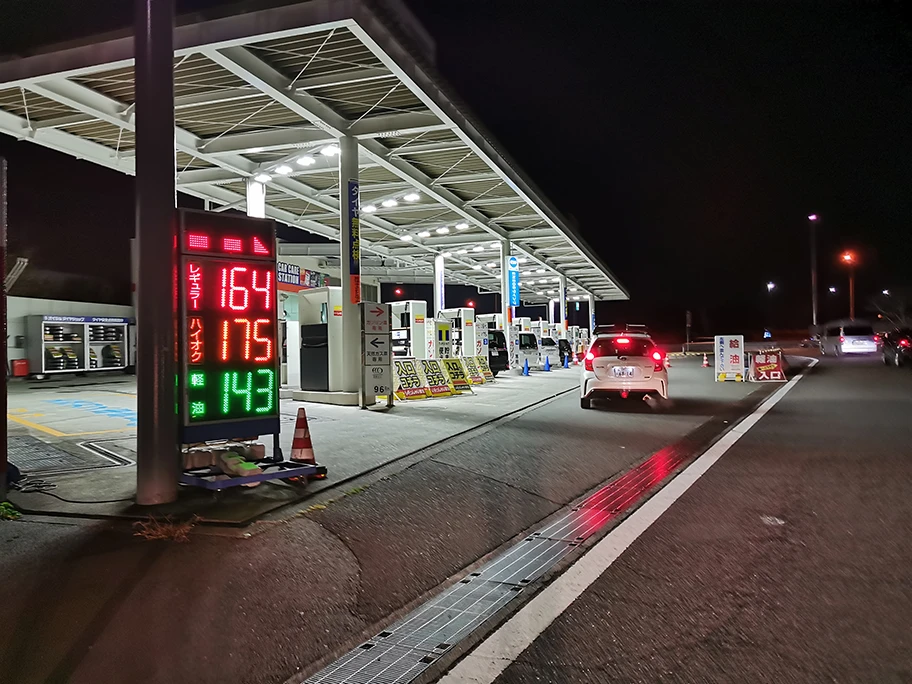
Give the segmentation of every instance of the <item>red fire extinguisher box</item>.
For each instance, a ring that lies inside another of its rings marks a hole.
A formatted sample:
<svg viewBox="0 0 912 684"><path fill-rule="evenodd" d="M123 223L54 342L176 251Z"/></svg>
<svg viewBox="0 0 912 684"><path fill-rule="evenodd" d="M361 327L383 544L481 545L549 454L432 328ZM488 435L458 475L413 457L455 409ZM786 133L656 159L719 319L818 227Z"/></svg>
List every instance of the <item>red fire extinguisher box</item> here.
<svg viewBox="0 0 912 684"><path fill-rule="evenodd" d="M26 377L29 373L29 363L27 359L16 359L11 361L12 371L12 377Z"/></svg>

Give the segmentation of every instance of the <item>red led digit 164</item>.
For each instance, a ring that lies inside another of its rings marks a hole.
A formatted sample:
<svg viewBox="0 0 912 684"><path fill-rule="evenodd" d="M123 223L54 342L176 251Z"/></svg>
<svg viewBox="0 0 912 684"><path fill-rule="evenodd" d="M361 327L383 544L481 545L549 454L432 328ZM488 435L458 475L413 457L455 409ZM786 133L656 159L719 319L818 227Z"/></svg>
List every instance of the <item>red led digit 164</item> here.
<svg viewBox="0 0 912 684"><path fill-rule="evenodd" d="M244 266L234 266L230 268L224 266L220 272L220 293L219 302L221 308L239 312L247 311L250 306L251 291L263 295L263 310L270 310L272 303L271 299L272 275L271 270L261 270ZM248 287L240 283L250 283Z"/></svg>

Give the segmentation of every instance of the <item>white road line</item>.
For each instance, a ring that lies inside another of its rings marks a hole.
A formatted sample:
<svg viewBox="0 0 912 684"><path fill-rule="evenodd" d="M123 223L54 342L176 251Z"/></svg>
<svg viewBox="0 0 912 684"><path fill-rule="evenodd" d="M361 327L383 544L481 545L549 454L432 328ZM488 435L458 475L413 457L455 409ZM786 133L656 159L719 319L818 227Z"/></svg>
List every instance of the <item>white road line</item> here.
<svg viewBox="0 0 912 684"><path fill-rule="evenodd" d="M440 680L438 684L490 684L556 619L597 579L609 568L611 564L745 434L786 395L818 360L812 358L807 369L786 384L737 425L583 556L558 578L471 652Z"/></svg>

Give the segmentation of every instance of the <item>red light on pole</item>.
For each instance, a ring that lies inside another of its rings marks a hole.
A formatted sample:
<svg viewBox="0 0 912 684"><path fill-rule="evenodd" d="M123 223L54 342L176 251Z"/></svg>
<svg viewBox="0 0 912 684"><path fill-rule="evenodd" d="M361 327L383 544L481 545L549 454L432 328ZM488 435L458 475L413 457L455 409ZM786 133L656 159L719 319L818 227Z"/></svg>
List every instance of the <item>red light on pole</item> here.
<svg viewBox="0 0 912 684"><path fill-rule="evenodd" d="M400 288L395 288L394 290L394 294L397 296L401 296L403 294L403 290Z"/></svg>
<svg viewBox="0 0 912 684"><path fill-rule="evenodd" d="M469 308L473 308L475 307L475 303L473 300L469 300L468 302L467 300L467 305Z"/></svg>

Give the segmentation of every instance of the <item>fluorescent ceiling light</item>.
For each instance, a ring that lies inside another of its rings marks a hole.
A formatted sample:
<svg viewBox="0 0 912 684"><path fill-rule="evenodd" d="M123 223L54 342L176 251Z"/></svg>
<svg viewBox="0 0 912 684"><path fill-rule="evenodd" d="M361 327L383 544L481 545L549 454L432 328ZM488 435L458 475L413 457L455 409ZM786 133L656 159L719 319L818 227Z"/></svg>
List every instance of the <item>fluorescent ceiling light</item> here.
<svg viewBox="0 0 912 684"><path fill-rule="evenodd" d="M518 263L522 264L527 262L529 258L525 257L521 257L518 259Z"/></svg>
<svg viewBox="0 0 912 684"><path fill-rule="evenodd" d="M472 251L475 252L479 252L483 251L484 248L482 246L478 245L479 246L475 246Z"/></svg>
<svg viewBox="0 0 912 684"><path fill-rule="evenodd" d="M376 212L377 208L375 205L369 204L362 207L362 211L365 213L372 213Z"/></svg>
<svg viewBox="0 0 912 684"><path fill-rule="evenodd" d="M452 252L445 252L440 255L444 257L445 258L453 257L452 256Z"/></svg>
<svg viewBox="0 0 912 684"><path fill-rule="evenodd" d="M296 161L297 164L303 167L311 166L315 164L316 160L311 156L306 155L299 157Z"/></svg>
<svg viewBox="0 0 912 684"><path fill-rule="evenodd" d="M437 228L435 232L442 235L444 234L448 234L450 232L448 227L444 226Z"/></svg>
<svg viewBox="0 0 912 684"><path fill-rule="evenodd" d="M275 169L276 173L283 175L287 175L293 172L292 167L286 164L282 164Z"/></svg>
<svg viewBox="0 0 912 684"><path fill-rule="evenodd" d="M540 292L536 292L535 294L540 296L544 296L545 293L542 291L538 291Z"/></svg>
<svg viewBox="0 0 912 684"><path fill-rule="evenodd" d="M497 266L496 262L491 262L487 264L488 268L494 268Z"/></svg>
<svg viewBox="0 0 912 684"><path fill-rule="evenodd" d="M548 282L548 280L546 279L541 279L537 282L540 284L544 284Z"/></svg>
<svg viewBox="0 0 912 684"><path fill-rule="evenodd" d="M429 231L422 231L417 234L417 236L423 238L427 238L431 235Z"/></svg>
<svg viewBox="0 0 912 684"><path fill-rule="evenodd" d="M397 200L390 198L386 199L381 202L382 206L388 208L396 207L398 204Z"/></svg>
<svg viewBox="0 0 912 684"><path fill-rule="evenodd" d="M468 250L466 249L461 249L457 251L458 256L459 255L464 255L468 253Z"/></svg>
<svg viewBox="0 0 912 684"><path fill-rule="evenodd" d="M546 272L547 271L543 268L539 269L537 269L536 273L542 274Z"/></svg>
<svg viewBox="0 0 912 684"><path fill-rule="evenodd" d="M272 178L269 174L263 173L259 173L254 176L254 180L260 183L266 183L272 180Z"/></svg>
<svg viewBox="0 0 912 684"><path fill-rule="evenodd" d="M329 157L335 156L340 154L340 149L336 144L332 144L324 147L320 150L320 154Z"/></svg>
<svg viewBox="0 0 912 684"><path fill-rule="evenodd" d="M248 153L258 153L264 151L264 147L253 147L248 149Z"/></svg>
<svg viewBox="0 0 912 684"><path fill-rule="evenodd" d="M405 235L401 235L399 239L403 241L412 241L413 239L414 238L410 235L406 234Z"/></svg>
<svg viewBox="0 0 912 684"><path fill-rule="evenodd" d="M481 270L482 268L483 267L479 264L476 264L472 266L473 271L474 270Z"/></svg>
<svg viewBox="0 0 912 684"><path fill-rule="evenodd" d="M500 247L500 243L496 242L492 242L490 245L491 249L497 249Z"/></svg>
<svg viewBox="0 0 912 684"><path fill-rule="evenodd" d="M457 230L462 231L467 230L470 226L466 223L462 222L457 224L456 225Z"/></svg>
<svg viewBox="0 0 912 684"><path fill-rule="evenodd" d="M408 202L416 202L420 200L422 196L416 192L411 192L405 195L404 195L403 199Z"/></svg>
<svg viewBox="0 0 912 684"><path fill-rule="evenodd" d="M560 278L558 277L554 277L553 279L552 277L552 282L560 282Z"/></svg>
<svg viewBox="0 0 912 684"><path fill-rule="evenodd" d="M549 290L548 292L547 290L547 294L555 294L555 291L553 290Z"/></svg>

